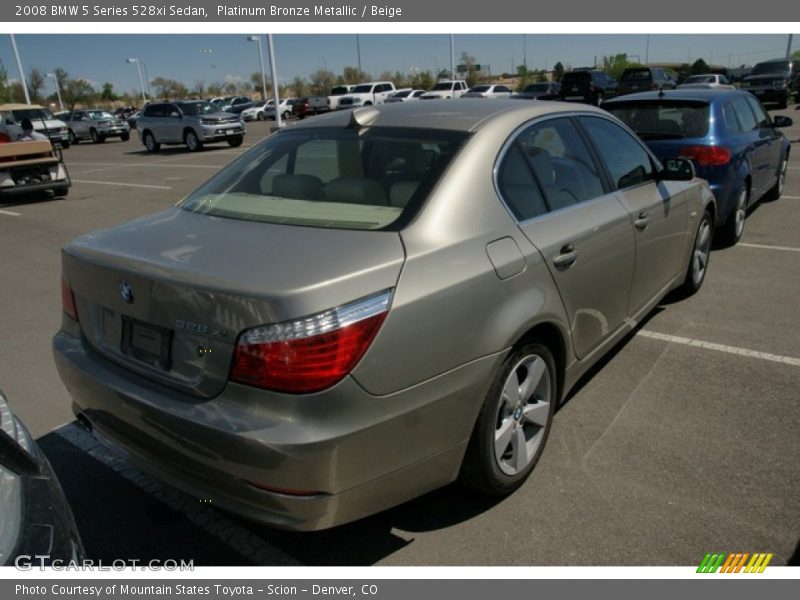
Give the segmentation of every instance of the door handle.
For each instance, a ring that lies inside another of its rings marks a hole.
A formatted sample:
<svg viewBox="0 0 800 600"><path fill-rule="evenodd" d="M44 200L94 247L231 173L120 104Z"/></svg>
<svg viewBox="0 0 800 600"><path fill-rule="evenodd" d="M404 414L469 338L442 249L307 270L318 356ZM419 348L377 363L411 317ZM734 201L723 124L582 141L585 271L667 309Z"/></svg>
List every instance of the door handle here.
<svg viewBox="0 0 800 600"><path fill-rule="evenodd" d="M647 211L641 211L638 216L636 220L634 220L634 224L637 229L642 230L646 229L648 225L649 221L649 215Z"/></svg>
<svg viewBox="0 0 800 600"><path fill-rule="evenodd" d="M567 268L574 264L577 258L578 253L572 244L565 244L559 251L559 255L553 258L553 264L559 268Z"/></svg>

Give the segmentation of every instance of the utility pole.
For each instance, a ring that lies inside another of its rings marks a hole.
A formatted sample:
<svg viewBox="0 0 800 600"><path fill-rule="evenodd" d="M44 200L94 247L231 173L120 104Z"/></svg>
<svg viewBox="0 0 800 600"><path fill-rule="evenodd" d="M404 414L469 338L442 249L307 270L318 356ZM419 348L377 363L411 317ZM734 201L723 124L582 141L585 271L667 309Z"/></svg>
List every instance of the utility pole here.
<svg viewBox="0 0 800 600"><path fill-rule="evenodd" d="M786 56L787 60L790 57L791 53L792 42L793 38L793 34L789 34L788 37L786 52Z"/></svg>
<svg viewBox="0 0 800 600"><path fill-rule="evenodd" d="M21 61L15 40L14 34L9 34L11 40L12 46L19 72L21 84L23 89L26 102L26 104L31 104L31 102L25 78Z"/></svg>

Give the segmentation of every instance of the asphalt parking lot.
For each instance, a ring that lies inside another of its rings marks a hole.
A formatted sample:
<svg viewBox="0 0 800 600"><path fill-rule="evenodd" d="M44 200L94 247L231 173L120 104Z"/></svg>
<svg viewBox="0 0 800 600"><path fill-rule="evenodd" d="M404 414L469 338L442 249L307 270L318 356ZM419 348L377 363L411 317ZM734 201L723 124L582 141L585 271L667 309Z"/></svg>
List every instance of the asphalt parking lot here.
<svg viewBox="0 0 800 600"><path fill-rule="evenodd" d="M585 378L557 414L545 453L529 481L511 497L501 500L482 498L453 485L376 516L325 532L302 534L277 531L228 516L141 473L74 424L68 396L53 365L49 341L60 325L60 247L78 234L109 226L168 207L268 133L267 123L250 123L243 148L215 146L195 154L178 147L147 155L135 135L130 141L76 145L63 152L74 184L66 199L0 201L0 386L50 458L73 508L89 557L97 559L194 559L196 565L302 564L393 565L697 565L707 551L772 552L774 564L797 564L800 535L800 286L800 111L793 107L775 113L793 117L796 125L784 131L794 145L783 199L754 207L749 216L742 241L736 247L714 251L704 288L688 301L664 301L635 332Z"/></svg>

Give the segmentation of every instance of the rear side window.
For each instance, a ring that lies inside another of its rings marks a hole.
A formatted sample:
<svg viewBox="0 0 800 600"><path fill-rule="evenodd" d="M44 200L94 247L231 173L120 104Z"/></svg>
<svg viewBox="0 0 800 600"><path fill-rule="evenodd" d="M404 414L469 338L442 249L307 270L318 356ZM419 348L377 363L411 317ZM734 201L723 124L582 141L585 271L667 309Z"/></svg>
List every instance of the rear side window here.
<svg viewBox="0 0 800 600"><path fill-rule="evenodd" d="M635 81L648 80L652 78L652 74L650 68L645 68L641 69L629 69L624 72L621 78L621 81Z"/></svg>
<svg viewBox="0 0 800 600"><path fill-rule="evenodd" d="M557 118L534 124L516 137L505 156L499 170L498 181L501 193L514 214L521 221L547 212L564 208L603 195L604 191L601 178L587 148L571 121L567 118Z"/></svg>
<svg viewBox="0 0 800 600"><path fill-rule="evenodd" d="M732 103L729 101L724 103L722 109L725 128L727 133L742 133L742 127L739 121L735 110Z"/></svg>
<svg viewBox="0 0 800 600"><path fill-rule="evenodd" d="M236 219L329 228L397 230L415 214L449 163L468 137L467 133L436 130L411 130L375 127L364 130L322 128L291 131L272 136L237 159L186 199L181 206L188 211Z"/></svg>
<svg viewBox="0 0 800 600"><path fill-rule="evenodd" d="M606 119L593 117L581 117L581 122L601 156L610 174L614 185L616 189L623 189L635 186L653 179L654 170L652 162L648 153L628 132L618 125Z"/></svg>
<svg viewBox="0 0 800 600"><path fill-rule="evenodd" d="M743 132L747 132L755 130L757 127L757 122L755 117L748 104L747 99L743 96L737 96L732 101L740 124Z"/></svg>

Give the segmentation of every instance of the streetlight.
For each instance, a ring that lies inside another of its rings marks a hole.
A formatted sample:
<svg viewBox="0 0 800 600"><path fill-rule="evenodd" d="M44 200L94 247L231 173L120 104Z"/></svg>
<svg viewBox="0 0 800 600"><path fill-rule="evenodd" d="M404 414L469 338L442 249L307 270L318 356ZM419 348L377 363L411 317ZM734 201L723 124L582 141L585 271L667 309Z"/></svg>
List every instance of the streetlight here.
<svg viewBox="0 0 800 600"><path fill-rule="evenodd" d="M130 64L136 64L142 98L143 103L147 102L142 76L140 61L138 58L129 58L125 61Z"/></svg>
<svg viewBox="0 0 800 600"><path fill-rule="evenodd" d="M267 34L270 69L275 110L275 118L276 128L280 129L283 125L281 120L280 103L278 85L278 77L276 69L276 64L272 33Z"/></svg>
<svg viewBox="0 0 800 600"><path fill-rule="evenodd" d="M250 35L247 39L252 42L253 41L257 42L258 46L258 53L260 69L262 81L262 99L265 103L267 99L266 94L266 79L263 58L262 52L261 37L258 35ZM275 106L276 116L278 111L278 107L277 104Z"/></svg>
<svg viewBox="0 0 800 600"><path fill-rule="evenodd" d="M15 56L20 76L20 78L26 101L27 104L31 104L31 102L24 74L21 61L15 40L14 34L9 34L12 45L13 52Z"/></svg>
<svg viewBox="0 0 800 600"><path fill-rule="evenodd" d="M58 79L55 73L47 73L46 76L54 79L55 84L60 108L60 111L63 112L64 108Z"/></svg>

